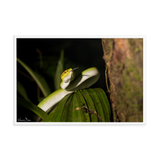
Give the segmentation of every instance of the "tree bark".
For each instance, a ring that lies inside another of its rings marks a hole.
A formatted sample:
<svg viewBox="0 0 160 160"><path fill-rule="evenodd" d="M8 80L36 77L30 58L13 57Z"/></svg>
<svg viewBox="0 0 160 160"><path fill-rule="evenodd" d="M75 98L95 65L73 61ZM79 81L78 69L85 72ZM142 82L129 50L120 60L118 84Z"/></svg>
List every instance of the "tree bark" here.
<svg viewBox="0 0 160 160"><path fill-rule="evenodd" d="M106 84L108 87L113 116L113 121L116 122L142 122L143 120L143 39L102 39L102 45L104 54L103 58L106 64L105 76L106 78Z"/></svg>

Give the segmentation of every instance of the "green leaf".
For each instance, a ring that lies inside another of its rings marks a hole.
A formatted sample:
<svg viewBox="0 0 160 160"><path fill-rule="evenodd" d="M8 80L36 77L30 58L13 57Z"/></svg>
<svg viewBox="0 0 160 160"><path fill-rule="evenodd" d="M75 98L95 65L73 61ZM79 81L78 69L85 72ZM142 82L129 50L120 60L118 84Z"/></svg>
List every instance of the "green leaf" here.
<svg viewBox="0 0 160 160"><path fill-rule="evenodd" d="M91 121L90 117L88 113L88 110L86 113L86 108L87 104L85 98L84 99L80 91L78 91L74 93L74 97L73 102L74 106L73 104L73 111L72 115L73 119L72 117L73 121L71 122L89 122Z"/></svg>
<svg viewBox="0 0 160 160"><path fill-rule="evenodd" d="M107 97L105 93L102 89L98 88L94 88L96 89L89 89L77 90L79 91L73 93L66 96L61 100L57 106L49 115L47 120L45 121L54 122L111 122L111 110Z"/></svg>
<svg viewBox="0 0 160 160"><path fill-rule="evenodd" d="M23 85L18 81L17 84L17 89L19 93L20 93L22 97L29 101L30 101L28 97L25 89Z"/></svg>
<svg viewBox="0 0 160 160"><path fill-rule="evenodd" d="M89 93L88 90L84 89L81 91L81 93L83 96L84 97L85 97L87 103L87 107L88 111L92 114L90 114L91 120L93 122L98 122L98 119L97 114L94 114L95 110L97 113L95 106L95 105L92 98Z"/></svg>
<svg viewBox="0 0 160 160"><path fill-rule="evenodd" d="M48 85L43 77L39 75L39 74L35 72L30 68L23 62L19 59L17 57L17 60L28 72L36 82L39 87L40 88L42 92L45 97L49 95L51 92Z"/></svg>
<svg viewBox="0 0 160 160"><path fill-rule="evenodd" d="M46 120L48 116L46 112L45 112L40 108L34 104L22 98L18 97L17 102L18 105L22 107L24 107L32 111L38 116L42 118L44 120Z"/></svg>
<svg viewBox="0 0 160 160"><path fill-rule="evenodd" d="M91 97L92 98L96 108L96 113L98 116L98 120L101 122L109 121L105 116L104 111L105 113L104 107L105 107L107 106L103 106L102 102L101 101L98 97L96 90L97 89L91 89L91 88L87 90L89 93ZM99 88L98 89L99 91Z"/></svg>
<svg viewBox="0 0 160 160"><path fill-rule="evenodd" d="M62 72L63 74L64 69L63 64L64 66L64 52L62 49L60 56L57 67L55 75L54 83L55 87L56 90L60 89L61 77Z"/></svg>
<svg viewBox="0 0 160 160"><path fill-rule="evenodd" d="M72 120L72 115L71 117L72 111L73 102L72 104L73 94L71 94L67 100L65 104L65 107L63 107L63 111L62 112L60 121L63 122L71 122Z"/></svg>
<svg viewBox="0 0 160 160"><path fill-rule="evenodd" d="M56 108L52 111L51 112L48 117L45 121L46 122L60 122L61 120L61 116L66 103L70 96L70 94L68 95L66 95L59 103Z"/></svg>
<svg viewBox="0 0 160 160"><path fill-rule="evenodd" d="M97 96L101 102L103 108L103 112L105 115L105 121L111 121L111 108L107 97L104 91L100 88L95 88L95 90L97 94Z"/></svg>

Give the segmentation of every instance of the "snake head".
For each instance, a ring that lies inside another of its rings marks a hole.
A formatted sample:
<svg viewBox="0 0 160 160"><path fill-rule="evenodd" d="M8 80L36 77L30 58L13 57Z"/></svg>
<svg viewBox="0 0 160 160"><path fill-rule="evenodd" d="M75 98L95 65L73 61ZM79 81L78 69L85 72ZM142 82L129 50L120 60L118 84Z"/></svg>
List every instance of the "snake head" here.
<svg viewBox="0 0 160 160"><path fill-rule="evenodd" d="M74 78L74 72L72 68L65 70L61 75L61 80L65 83L66 83L73 80Z"/></svg>

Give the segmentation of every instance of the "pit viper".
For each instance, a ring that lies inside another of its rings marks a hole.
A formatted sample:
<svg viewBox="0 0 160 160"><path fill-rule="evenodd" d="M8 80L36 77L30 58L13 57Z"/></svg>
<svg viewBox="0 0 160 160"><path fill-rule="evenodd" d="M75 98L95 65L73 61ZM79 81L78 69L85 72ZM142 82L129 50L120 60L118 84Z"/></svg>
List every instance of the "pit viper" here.
<svg viewBox="0 0 160 160"><path fill-rule="evenodd" d="M38 104L38 108L39 107L44 111L46 112L47 111L53 106L59 102L67 95L76 91L80 89L88 88L95 83L96 83L100 76L100 74L97 68L96 67L92 67L85 70L76 78L75 77L75 73L74 73L77 68L72 69L72 68L65 70L61 75L62 83L61 81L61 85L60 83L61 89L59 89L49 95Z"/></svg>

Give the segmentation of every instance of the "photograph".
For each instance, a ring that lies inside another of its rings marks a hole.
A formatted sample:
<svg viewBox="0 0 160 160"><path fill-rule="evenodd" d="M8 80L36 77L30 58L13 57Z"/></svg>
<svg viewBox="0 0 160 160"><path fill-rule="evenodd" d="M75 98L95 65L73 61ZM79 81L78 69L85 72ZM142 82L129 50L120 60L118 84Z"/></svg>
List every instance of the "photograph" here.
<svg viewBox="0 0 160 160"><path fill-rule="evenodd" d="M143 91L143 57L144 37L136 37L123 38L115 37L111 38L83 37L40 37L14 36L15 46L15 52L16 84L16 95L15 118L15 123L18 124L35 124L49 124L67 123L76 124L112 124L135 123L144 124Z"/></svg>

